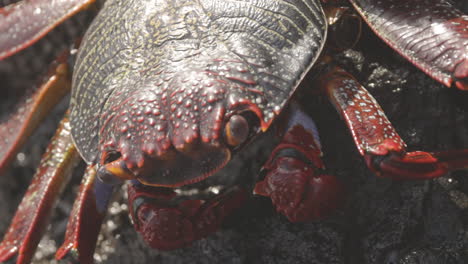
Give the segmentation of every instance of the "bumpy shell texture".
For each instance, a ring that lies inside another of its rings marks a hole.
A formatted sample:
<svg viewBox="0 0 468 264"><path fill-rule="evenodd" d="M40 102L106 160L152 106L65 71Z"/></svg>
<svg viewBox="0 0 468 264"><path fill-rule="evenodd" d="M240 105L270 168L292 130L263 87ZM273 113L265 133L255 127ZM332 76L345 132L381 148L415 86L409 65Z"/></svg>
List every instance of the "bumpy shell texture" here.
<svg viewBox="0 0 468 264"><path fill-rule="evenodd" d="M323 46L326 33L326 25L319 1L311 0L290 0L276 1L262 0L240 1L211 0L191 1L184 0L168 1L153 0L143 1L127 1L109 0L87 31L78 55L73 80L71 107L72 134L80 153L89 164L97 162L105 151L119 151L129 166L141 163L144 155L162 156L170 149L182 150L195 142L202 142L207 147L218 147L221 143L222 127L227 118L233 114L247 110L254 112L259 119L262 130L266 130L283 107L319 54Z"/></svg>

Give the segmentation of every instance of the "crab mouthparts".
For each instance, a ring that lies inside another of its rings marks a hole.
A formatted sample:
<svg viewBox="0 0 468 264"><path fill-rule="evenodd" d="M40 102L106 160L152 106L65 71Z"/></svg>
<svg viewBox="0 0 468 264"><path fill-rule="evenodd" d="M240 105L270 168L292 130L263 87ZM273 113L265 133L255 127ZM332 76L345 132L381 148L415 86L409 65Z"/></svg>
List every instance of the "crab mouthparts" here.
<svg viewBox="0 0 468 264"><path fill-rule="evenodd" d="M214 174L226 165L231 157L231 153L228 148L212 147L205 147L204 151L193 152L189 154L176 151L172 151L162 157L155 157L145 156L144 161L137 164L137 166L122 157L110 162L103 164L98 170L98 176L102 181L112 183L118 181L137 179L140 183L149 186L175 188L201 181Z"/></svg>
<svg viewBox="0 0 468 264"><path fill-rule="evenodd" d="M181 187L173 188L159 187L155 187L147 186L147 195L152 194L147 198L151 198L152 201L160 206L172 207L177 206L186 201L208 201L216 197L221 193L228 192L239 187L236 185L223 185L207 186L203 184L196 184L186 185Z"/></svg>

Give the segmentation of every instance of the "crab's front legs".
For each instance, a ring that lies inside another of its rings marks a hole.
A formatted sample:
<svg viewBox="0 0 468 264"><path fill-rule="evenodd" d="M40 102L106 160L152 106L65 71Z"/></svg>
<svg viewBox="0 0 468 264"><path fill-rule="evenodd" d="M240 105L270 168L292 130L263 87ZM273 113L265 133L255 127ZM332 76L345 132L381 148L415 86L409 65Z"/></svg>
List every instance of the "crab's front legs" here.
<svg viewBox="0 0 468 264"><path fill-rule="evenodd" d="M286 216L291 222L299 222L317 219L325 216L336 209L341 203L344 196L342 187L335 177L321 173L324 166L320 158L321 154L320 144L314 123L306 114L304 114L294 103L290 110L290 121L281 142L274 150L270 158L264 166L265 178L256 184L254 192L260 195L266 196L271 198L274 205L278 211Z"/></svg>
<svg viewBox="0 0 468 264"><path fill-rule="evenodd" d="M194 200L176 201L177 194L172 190L168 189L162 189L155 192L155 188L143 185L133 180L128 187L128 203L130 208L130 212L135 228L142 236L149 246L162 250L170 250L180 248L207 236L212 233L218 230L225 217L240 206L246 200L247 194L245 190L235 187L220 194L216 197L207 201L201 200Z"/></svg>
<svg viewBox="0 0 468 264"><path fill-rule="evenodd" d="M429 153L420 151L406 152L406 145L397 133L374 98L349 74L338 67L332 67L330 71L319 79L320 86L326 93L338 112L346 122L351 132L360 153L365 159L368 167L378 175L395 179L429 179L439 177L452 170L468 168L468 149Z"/></svg>

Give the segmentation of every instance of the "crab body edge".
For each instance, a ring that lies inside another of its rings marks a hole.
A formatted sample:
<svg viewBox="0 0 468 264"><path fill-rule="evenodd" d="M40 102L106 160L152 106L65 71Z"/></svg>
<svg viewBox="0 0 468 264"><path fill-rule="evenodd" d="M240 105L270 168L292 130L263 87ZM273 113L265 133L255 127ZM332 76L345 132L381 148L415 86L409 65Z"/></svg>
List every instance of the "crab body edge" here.
<svg viewBox="0 0 468 264"><path fill-rule="evenodd" d="M266 1L240 2L229 3L222 1L173 1L164 4L157 1L145 1L143 5L137 1L107 1L103 9L88 30L80 49L74 71L71 108L72 134L78 149L87 162L105 161L106 152L118 152L123 156L128 168L141 167L145 156L163 157L175 149L175 163L191 164L185 168L168 168L160 161L159 172L143 177L143 181L159 185L178 185L195 180L203 174L207 174L227 161L230 152L222 143L223 124L233 115L248 111L255 112L263 132L268 128L272 120L281 110L304 75L319 55L325 39L326 24L320 5L313 1L297 1L293 3L274 3ZM210 149L208 156L186 153L193 148ZM163 171L171 176L161 177Z"/></svg>

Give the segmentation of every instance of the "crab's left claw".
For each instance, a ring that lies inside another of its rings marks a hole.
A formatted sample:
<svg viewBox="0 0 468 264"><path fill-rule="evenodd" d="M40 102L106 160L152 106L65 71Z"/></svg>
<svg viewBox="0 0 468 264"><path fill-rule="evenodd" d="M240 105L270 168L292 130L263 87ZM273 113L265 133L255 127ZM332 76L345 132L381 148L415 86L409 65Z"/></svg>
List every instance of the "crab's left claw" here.
<svg viewBox="0 0 468 264"><path fill-rule="evenodd" d="M173 201L177 194L171 189L156 189L152 187L145 186L134 180L128 186L128 202L131 216L134 224L135 230L139 232L149 246L162 250L170 250L180 248L186 246L194 241L205 237L218 230L224 219L234 210L238 208L243 204L247 197L245 190L237 187L227 190L208 200L195 200Z"/></svg>
<svg viewBox="0 0 468 264"><path fill-rule="evenodd" d="M30 1L24 0L17 3L11 4L0 9L0 60L12 55L29 46L34 43L58 25L78 12L86 8L96 0L63 0L59 1L41 0Z"/></svg>
<svg viewBox="0 0 468 264"><path fill-rule="evenodd" d="M468 16L455 8L446 0L395 0L377 1L351 0L351 2L376 34L382 38L386 43L407 59L434 79L448 86L455 86L462 90L468 90Z"/></svg>
<svg viewBox="0 0 468 264"><path fill-rule="evenodd" d="M71 170L79 160L79 156L72 142L70 135L70 126L67 118L64 118L57 132L43 157L39 168L34 176L32 181L13 219L11 224L0 245L0 262L3 263L9 260L16 258L16 264L29 263L42 236L47 227L53 206L59 195L68 181Z"/></svg>

